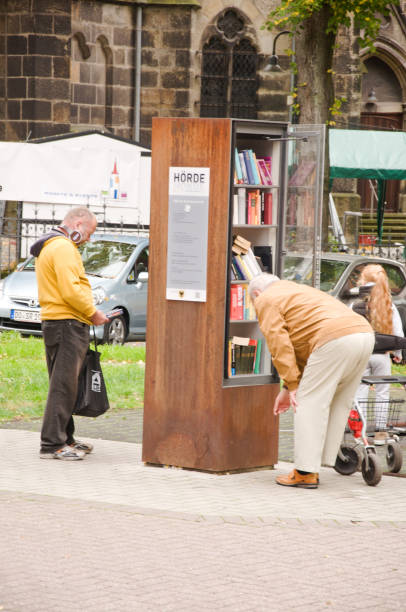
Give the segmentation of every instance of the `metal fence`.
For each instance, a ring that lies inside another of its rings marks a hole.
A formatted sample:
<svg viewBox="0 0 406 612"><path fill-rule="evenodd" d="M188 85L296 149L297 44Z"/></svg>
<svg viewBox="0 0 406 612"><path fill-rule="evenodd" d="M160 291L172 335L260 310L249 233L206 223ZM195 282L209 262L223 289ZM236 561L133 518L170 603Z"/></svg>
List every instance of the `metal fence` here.
<svg viewBox="0 0 406 612"><path fill-rule="evenodd" d="M66 206L51 205L48 210L48 215L45 219L41 214L41 207L32 207L30 211L35 213L29 217L23 217L23 206L20 202L14 211L6 216L4 206L0 213L0 273L2 278L15 269L19 262L23 261L30 256L29 250L31 246L40 236L49 231L60 223L66 212ZM127 223L123 215L118 221L107 221L107 215L103 212L95 212L98 219L97 233L128 234L144 236L149 236L149 227L140 223Z"/></svg>

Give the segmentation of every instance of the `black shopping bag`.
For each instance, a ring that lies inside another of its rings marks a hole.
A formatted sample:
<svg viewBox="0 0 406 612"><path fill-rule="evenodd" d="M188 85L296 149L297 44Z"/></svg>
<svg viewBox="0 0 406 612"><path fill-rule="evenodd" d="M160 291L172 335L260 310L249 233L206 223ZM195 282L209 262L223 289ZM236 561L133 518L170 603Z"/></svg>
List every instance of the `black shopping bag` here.
<svg viewBox="0 0 406 612"><path fill-rule="evenodd" d="M73 413L81 416L96 417L106 412L109 408L109 403L104 380L100 364L100 353L96 350L89 348L79 376L78 391L75 407Z"/></svg>

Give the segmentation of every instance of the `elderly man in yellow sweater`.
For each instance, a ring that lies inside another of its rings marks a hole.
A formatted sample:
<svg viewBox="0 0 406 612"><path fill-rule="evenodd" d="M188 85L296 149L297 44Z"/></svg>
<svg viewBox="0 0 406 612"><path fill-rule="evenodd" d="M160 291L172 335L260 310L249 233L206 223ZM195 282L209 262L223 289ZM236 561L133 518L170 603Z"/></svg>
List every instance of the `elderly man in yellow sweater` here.
<svg viewBox="0 0 406 612"><path fill-rule="evenodd" d="M374 345L374 333L368 322L335 298L317 289L290 281L281 280L276 276L264 273L254 278L249 284L249 293L254 302L261 330L264 335L275 366L283 382L283 387L275 400L274 415L285 412L291 405L294 410L295 448L295 468L290 474L276 478L277 483L284 486L307 488L318 488L320 464L334 465L352 402Z"/></svg>
<svg viewBox="0 0 406 612"><path fill-rule="evenodd" d="M86 276L78 246L88 241L96 229L97 220L94 214L84 207L70 209L61 225L39 239L31 246L31 253L37 257L36 270L43 334L49 378L49 390L42 425L40 459L80 460L93 449L92 445L74 439L74 430L73 411L77 395L79 374L89 346L89 324L99 325L106 323L108 319L103 312L95 308L90 284Z"/></svg>

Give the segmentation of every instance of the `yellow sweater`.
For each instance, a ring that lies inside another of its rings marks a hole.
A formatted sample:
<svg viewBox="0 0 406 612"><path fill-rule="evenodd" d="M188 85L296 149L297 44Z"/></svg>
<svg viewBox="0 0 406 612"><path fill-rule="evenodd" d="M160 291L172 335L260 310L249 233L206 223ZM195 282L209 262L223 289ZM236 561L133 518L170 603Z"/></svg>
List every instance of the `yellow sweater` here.
<svg viewBox="0 0 406 612"><path fill-rule="evenodd" d="M357 314L337 299L316 289L290 281L282 280L273 283L255 299L255 305L261 330L264 335L275 366L279 375L291 391L297 388L305 366L310 355L315 349L332 340L346 335L365 332L373 334L373 330L365 318Z"/></svg>
<svg viewBox="0 0 406 612"><path fill-rule="evenodd" d="M91 317L96 311L93 301L93 297L90 284L86 276L81 257L77 247L68 238L52 238L45 243L36 261L36 272L38 287L38 295L41 308L41 320L75 319L91 325Z"/></svg>

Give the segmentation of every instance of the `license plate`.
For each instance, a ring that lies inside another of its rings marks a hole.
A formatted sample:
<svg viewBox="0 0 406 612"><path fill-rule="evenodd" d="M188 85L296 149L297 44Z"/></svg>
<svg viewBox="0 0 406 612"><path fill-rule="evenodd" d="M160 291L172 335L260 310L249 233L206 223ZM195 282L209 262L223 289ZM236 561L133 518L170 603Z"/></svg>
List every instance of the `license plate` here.
<svg viewBox="0 0 406 612"><path fill-rule="evenodd" d="M12 320L26 322L24 321L39 323L41 322L40 312L36 311L20 310L14 310L14 309L10 311L10 317Z"/></svg>

